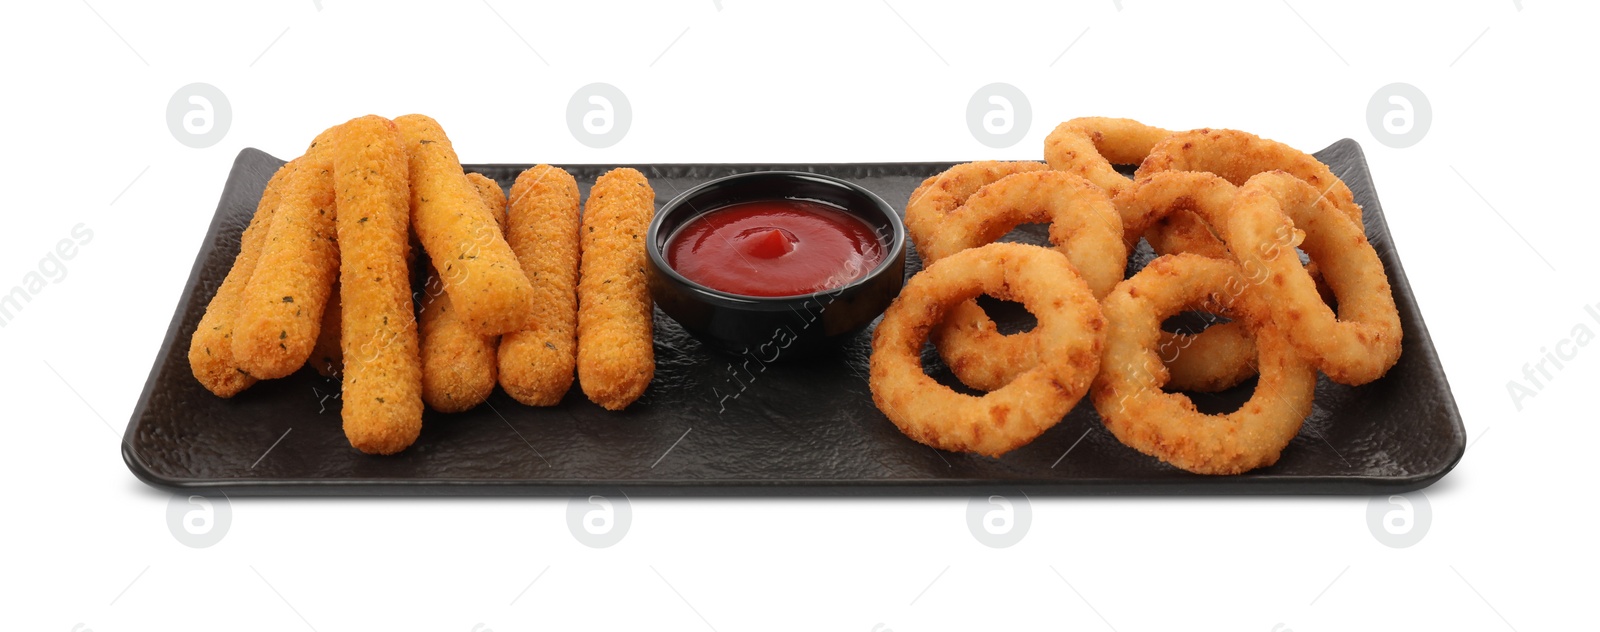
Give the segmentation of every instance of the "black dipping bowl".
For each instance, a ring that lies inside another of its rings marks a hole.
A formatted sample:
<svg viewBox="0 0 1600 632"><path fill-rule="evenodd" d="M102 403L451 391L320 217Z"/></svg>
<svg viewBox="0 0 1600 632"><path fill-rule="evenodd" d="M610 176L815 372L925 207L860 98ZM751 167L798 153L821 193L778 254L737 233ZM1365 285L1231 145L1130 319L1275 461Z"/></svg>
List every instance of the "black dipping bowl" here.
<svg viewBox="0 0 1600 632"><path fill-rule="evenodd" d="M842 179L802 172L768 171L739 174L708 182L677 196L656 214L650 226L646 243L651 269L651 293L656 304L694 336L715 349L734 354L751 355L763 362L804 357L828 350L862 330L887 309L904 284L906 231L896 211L870 191ZM821 202L841 209L865 221L876 232L888 256L867 274L839 288L813 294L779 297L744 296L716 290L689 280L668 266L665 252L670 239L693 217L737 203L773 199L795 199Z"/></svg>

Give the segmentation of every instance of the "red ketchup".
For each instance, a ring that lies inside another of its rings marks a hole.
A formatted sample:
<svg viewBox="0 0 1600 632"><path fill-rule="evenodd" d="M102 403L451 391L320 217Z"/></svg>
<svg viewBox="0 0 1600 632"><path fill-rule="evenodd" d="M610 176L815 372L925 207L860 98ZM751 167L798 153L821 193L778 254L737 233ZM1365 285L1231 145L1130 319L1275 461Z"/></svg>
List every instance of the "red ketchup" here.
<svg viewBox="0 0 1600 632"><path fill-rule="evenodd" d="M833 206L805 200L777 199L738 203L705 213L688 221L666 245L667 265L693 282L731 294L767 297L804 295L837 288L864 276L885 259L883 243L865 221Z"/></svg>

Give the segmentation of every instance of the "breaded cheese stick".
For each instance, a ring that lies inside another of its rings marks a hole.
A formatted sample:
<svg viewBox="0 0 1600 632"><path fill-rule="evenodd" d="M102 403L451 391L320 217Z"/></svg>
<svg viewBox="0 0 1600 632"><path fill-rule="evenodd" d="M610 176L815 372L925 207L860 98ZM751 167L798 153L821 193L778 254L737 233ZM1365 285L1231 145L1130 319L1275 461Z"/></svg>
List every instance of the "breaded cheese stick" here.
<svg viewBox="0 0 1600 632"><path fill-rule="evenodd" d="M412 444L420 433L422 414L421 375L416 328L406 260L410 205L406 153L394 122L371 115L347 121L340 131L333 156L335 184L339 212L337 225L340 248L341 344L344 358L342 412L344 432L353 447L368 454L395 454Z"/></svg>
<svg viewBox="0 0 1600 632"><path fill-rule="evenodd" d="M272 218L280 199L280 189L285 178L294 168L295 161L281 167L270 179L258 203L257 210L241 236L240 249L230 270L212 298L192 337L188 356L193 374L206 389L221 397L232 397L256 382L255 378L239 370L233 359L232 336L240 298L256 267Z"/></svg>
<svg viewBox="0 0 1600 632"><path fill-rule="evenodd" d="M627 167L608 172L597 180L586 204L581 227L581 272L578 287L578 339L577 372L580 385L590 400L610 410L621 410L641 396L654 374L652 303L647 283L645 237L654 212L654 194L643 174Z"/></svg>
<svg viewBox="0 0 1600 632"><path fill-rule="evenodd" d="M324 151L314 149L300 160L282 184L281 199L254 273L241 297L232 342L234 358L239 368L257 379L281 378L304 366L318 338L324 309L339 267L339 254L336 239L333 171Z"/></svg>
<svg viewBox="0 0 1600 632"><path fill-rule="evenodd" d="M492 215L498 225L500 233L504 238L507 228L507 201L505 192L495 180L478 172L471 172L466 175L476 189L480 198L484 200L489 207Z"/></svg>
<svg viewBox="0 0 1600 632"><path fill-rule="evenodd" d="M521 403L534 406L551 406L560 402L574 380L577 344L577 285L579 262L580 193L576 181L566 171L547 165L537 165L520 174L512 188L507 237L534 289L534 317L531 327L501 337L498 351L499 383L506 392Z"/></svg>
<svg viewBox="0 0 1600 632"><path fill-rule="evenodd" d="M422 396L425 403L436 411L450 413L468 410L483 402L492 393L496 380L496 348L499 336L479 334L460 318L459 310L454 309L449 293L438 291L438 272L430 266L428 279L425 286L419 331L422 368ZM480 174L468 174L482 202L482 211L490 216L505 217L506 197L497 183Z"/></svg>
<svg viewBox="0 0 1600 632"><path fill-rule="evenodd" d="M436 121L423 115L411 114L396 119L408 156L414 228L425 250L440 272L445 288L461 318L480 334L493 335L519 330L527 324L532 306L532 288L492 217L479 211L480 199L462 169L450 141Z"/></svg>
<svg viewBox="0 0 1600 632"><path fill-rule="evenodd" d="M318 373L325 377L332 378L339 376L342 370L343 356L340 344L341 310L339 285L336 281L331 289L323 315L317 340L308 361Z"/></svg>

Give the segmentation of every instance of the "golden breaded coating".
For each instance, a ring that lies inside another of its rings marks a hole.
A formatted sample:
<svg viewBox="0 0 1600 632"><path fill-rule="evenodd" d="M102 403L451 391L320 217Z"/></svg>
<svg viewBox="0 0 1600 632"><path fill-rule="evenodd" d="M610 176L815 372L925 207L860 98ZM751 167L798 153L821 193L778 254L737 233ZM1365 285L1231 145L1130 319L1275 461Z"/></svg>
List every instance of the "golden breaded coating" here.
<svg viewBox="0 0 1600 632"><path fill-rule="evenodd" d="M500 342L498 358L501 386L510 396L527 405L550 406L559 403L572 384L576 362L578 305L576 296L579 266L580 193L575 179L565 171L547 165L537 165L520 174L513 187L507 237L535 291L533 324L527 329L505 335Z"/></svg>
<svg viewBox="0 0 1600 632"><path fill-rule="evenodd" d="M406 154L394 122L371 115L348 121L339 132L333 159L339 213L337 225L340 248L341 342L344 358L342 397L344 431L352 446L368 454L395 454L412 444L420 432L423 409L416 325L406 260L410 204Z"/></svg>
<svg viewBox="0 0 1600 632"><path fill-rule="evenodd" d="M477 172L471 172L466 175L476 189L479 196L489 207L491 214L496 221L502 237L506 235L507 225L507 202L505 192L495 180Z"/></svg>
<svg viewBox="0 0 1600 632"><path fill-rule="evenodd" d="M1220 392L1233 387L1256 375L1258 352L1253 334L1242 322L1211 325L1200 334L1184 334L1161 331L1157 350L1170 375L1164 387L1173 391Z"/></svg>
<svg viewBox="0 0 1600 632"><path fill-rule="evenodd" d="M970 452L994 458L1028 443L1063 419L1089 389L1100 368L1104 322L1099 304L1068 258L1057 251L1024 244L994 243L960 251L933 263L911 278L873 331L868 382L874 404L909 438L937 449ZM980 293L1020 302L1039 319L1035 343L1043 349L1029 369L1001 388L979 396L958 393L925 373L920 360L928 333L951 309Z"/></svg>
<svg viewBox="0 0 1600 632"><path fill-rule="evenodd" d="M592 188L583 217L581 231L581 269L579 290L577 373L583 392L594 402L610 410L621 410L640 397L652 379L655 367L653 351L653 306L648 286L645 237L654 212L654 194L644 175L632 168L617 168L600 177Z"/></svg>
<svg viewBox="0 0 1600 632"><path fill-rule="evenodd" d="M1048 164L1028 161L1020 162L982 161L956 165L937 175L926 179L911 195L904 210L904 218L908 235L920 253L949 214L959 207L982 187L1013 174L1049 170Z"/></svg>
<svg viewBox="0 0 1600 632"><path fill-rule="evenodd" d="M296 162L290 162L279 169L269 181L258 203L257 210L242 234L239 251L230 270L210 302L192 337L188 356L193 374L204 387L220 397L230 398L256 382L255 378L237 369L232 352L232 335L240 298L256 267L275 211L278 205L283 181L294 168Z"/></svg>
<svg viewBox="0 0 1600 632"><path fill-rule="evenodd" d="M1262 292L1272 284L1250 282L1244 268L1232 262L1189 253L1157 257L1133 277L1122 282L1103 300L1106 346L1101 358L1104 369L1095 377L1091 400L1105 427L1123 444L1190 472L1209 475L1236 474L1277 463L1282 450L1293 440L1312 411L1318 371L1294 347L1272 316L1273 305ZM1166 376L1156 346L1162 321L1182 310L1193 308L1234 317L1255 337L1261 375L1249 401L1233 412L1211 415L1199 412L1188 396L1163 391Z"/></svg>
<svg viewBox="0 0 1600 632"><path fill-rule="evenodd" d="M427 254L435 264L461 318L480 334L490 335L519 330L527 325L532 307L532 288L493 219L480 211L481 201L469 179L465 176L450 142L439 124L427 116L411 114L396 119L408 156L414 229Z"/></svg>
<svg viewBox="0 0 1600 632"><path fill-rule="evenodd" d="M342 370L343 356L340 344L340 331L341 315L339 286L337 280L332 287L323 315L318 337L308 361L318 373L325 377L332 378L339 376Z"/></svg>
<svg viewBox="0 0 1600 632"><path fill-rule="evenodd" d="M335 240L335 211L332 166L322 151L314 150L296 163L296 167L283 182L281 198L256 268L240 300L232 343L235 361L240 369L261 380L288 376L305 364L318 338L323 311L339 266L338 246Z"/></svg>
<svg viewBox="0 0 1600 632"><path fill-rule="evenodd" d="M425 284L419 333L422 368L422 397L427 405L437 411L449 413L469 410L485 400L492 393L496 380L496 356L497 336L480 334L471 329L453 306L448 292L439 291L440 283L438 272L430 266L429 278ZM497 183L479 174L469 174L482 201L482 212L501 218L505 217L506 197Z"/></svg>

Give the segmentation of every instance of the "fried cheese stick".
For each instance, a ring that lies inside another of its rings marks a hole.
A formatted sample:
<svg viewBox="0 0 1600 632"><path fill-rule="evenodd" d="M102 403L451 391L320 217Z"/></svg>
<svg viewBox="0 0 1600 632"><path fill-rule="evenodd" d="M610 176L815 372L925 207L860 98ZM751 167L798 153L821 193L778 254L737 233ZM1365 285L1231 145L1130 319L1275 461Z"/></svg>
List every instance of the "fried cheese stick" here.
<svg viewBox="0 0 1600 632"><path fill-rule="evenodd" d="M500 384L506 392L521 403L534 406L551 406L559 403L572 384L576 362L578 305L576 296L579 266L580 193L575 179L564 170L542 164L520 173L513 187L507 239L517 255L522 269L534 287L534 317L531 327L501 337L498 354Z"/></svg>
<svg viewBox="0 0 1600 632"><path fill-rule="evenodd" d="M592 188L581 223L581 271L578 286L578 339L577 372L580 385L590 400L609 410L622 410L642 395L652 378L655 367L653 351L653 308L646 271L645 237L654 212L654 194L643 174L630 168L619 168L602 175Z"/></svg>
<svg viewBox="0 0 1600 632"><path fill-rule="evenodd" d="M368 454L395 454L412 444L420 432L423 409L418 341L406 259L410 202L406 152L394 122L371 115L348 121L339 132L333 159L338 208L337 228L340 247L341 343L344 358L342 427L352 446Z"/></svg>
<svg viewBox="0 0 1600 632"><path fill-rule="evenodd" d="M478 210L482 202L461 167L450 141L438 123L427 116L411 114L396 119L408 156L414 228L425 250L440 272L445 288L461 318L480 334L491 335L519 330L526 326L532 309L532 289L509 245L496 229L497 222Z"/></svg>
<svg viewBox="0 0 1600 632"><path fill-rule="evenodd" d="M495 180L477 172L466 173L468 179L475 187L479 196L489 207L491 213L497 224L502 237L506 235L507 225L507 204L506 193Z"/></svg>
<svg viewBox="0 0 1600 632"><path fill-rule="evenodd" d="M317 341L325 307L340 266L336 240L334 192L332 165L324 149L313 149L300 159L281 185L281 197L257 265L241 297L232 340L233 355L239 369L261 380L285 377L304 365Z"/></svg>
<svg viewBox="0 0 1600 632"><path fill-rule="evenodd" d="M468 410L483 402L492 393L496 380L496 356L497 336L478 334L461 318L459 310L455 309L449 293L441 291L439 274L430 264L429 277L425 285L419 330L422 368L422 398L428 406L440 412L452 413ZM482 202L482 212L503 221L507 201L503 191L496 182L480 174L467 174Z"/></svg>
<svg viewBox="0 0 1600 632"><path fill-rule="evenodd" d="M269 181L259 200L257 210L241 235L239 251L230 270L212 298L191 339L188 357L194 377L208 390L222 398L232 397L256 382L256 378L238 369L232 355L232 334L241 296L256 268L275 211L279 203L282 181L294 170L296 163L292 161L281 167Z"/></svg>

